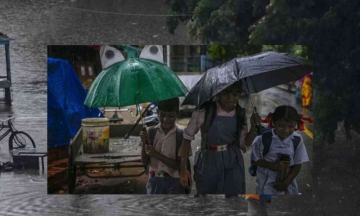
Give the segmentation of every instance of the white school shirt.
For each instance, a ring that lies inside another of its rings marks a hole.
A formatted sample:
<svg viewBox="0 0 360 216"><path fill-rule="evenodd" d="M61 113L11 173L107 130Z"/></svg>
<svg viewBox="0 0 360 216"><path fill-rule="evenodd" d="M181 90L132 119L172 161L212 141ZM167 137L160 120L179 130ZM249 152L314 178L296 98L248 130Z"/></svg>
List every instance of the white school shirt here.
<svg viewBox="0 0 360 216"><path fill-rule="evenodd" d="M308 155L302 138L296 131L291 135L282 141L275 133L273 128L272 131L272 142L270 146L269 152L263 157L262 153L264 149L262 142L262 136L257 136L254 140L252 146L251 160L256 161L260 159L264 159L269 162L274 162L278 159L278 154L288 154L290 157L290 166L293 166L295 164L301 164L309 161ZM277 172L263 167L258 167L257 171L256 188L258 194L298 194L298 188L296 178L293 181L288 187L288 192L278 192L273 186L276 184ZM295 153L294 151L293 140L295 136L300 137L300 142L297 147Z"/></svg>
<svg viewBox="0 0 360 216"><path fill-rule="evenodd" d="M161 126L161 123L154 127L157 129L156 135L155 136L153 145L156 151L157 151L161 154L171 159L175 160L176 158L175 154L176 148L176 132L178 128L174 123L174 126L166 135ZM164 172L168 173L171 177L175 178L179 178L180 176L179 171L168 166L166 164L159 160L151 156L150 161L150 167L152 171L159 172ZM189 148L189 158L192 154L192 150L193 149ZM181 152L179 148L178 155L179 156L181 156ZM139 146L143 147L143 143L141 141ZM149 137L149 133L147 130L148 135Z"/></svg>

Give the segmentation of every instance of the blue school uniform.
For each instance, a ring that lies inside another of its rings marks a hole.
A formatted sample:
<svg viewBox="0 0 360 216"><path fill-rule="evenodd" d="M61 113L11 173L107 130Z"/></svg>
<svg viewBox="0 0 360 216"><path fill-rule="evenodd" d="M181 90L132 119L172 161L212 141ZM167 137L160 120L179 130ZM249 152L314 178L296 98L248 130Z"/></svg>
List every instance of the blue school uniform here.
<svg viewBox="0 0 360 216"><path fill-rule="evenodd" d="M202 149L202 156L196 171L196 187L199 194L245 194L245 183L244 160L239 148L237 145L232 145L230 148L224 151L213 152L207 149ZM216 116L210 128L209 126L207 144L211 146L216 146L223 145L234 142L237 134L237 117L235 114L233 117L223 116Z"/></svg>

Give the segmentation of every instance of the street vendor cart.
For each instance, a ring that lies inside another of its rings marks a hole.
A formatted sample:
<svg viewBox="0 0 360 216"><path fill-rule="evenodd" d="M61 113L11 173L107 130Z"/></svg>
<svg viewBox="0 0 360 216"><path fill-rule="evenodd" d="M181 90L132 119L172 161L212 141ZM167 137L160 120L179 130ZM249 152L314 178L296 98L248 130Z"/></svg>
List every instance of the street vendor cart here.
<svg viewBox="0 0 360 216"><path fill-rule="evenodd" d="M84 153L83 146L83 128L82 126L71 142L69 148L68 175L69 193L73 194L76 188L76 174L78 169L84 175L90 178L117 178L138 177L142 175L146 172L147 166L142 164L141 159L141 153L140 149L135 150L140 142L140 137L135 135L139 135L142 125L138 125L132 132L130 137L127 139L123 138L125 135L133 125L114 124L110 124L109 143L109 150L107 153L89 154ZM130 169L133 168L137 168L141 170L139 173L131 175L107 175L97 176L90 174L89 170L108 169L120 170L125 169ZM127 164L131 163L131 165Z"/></svg>

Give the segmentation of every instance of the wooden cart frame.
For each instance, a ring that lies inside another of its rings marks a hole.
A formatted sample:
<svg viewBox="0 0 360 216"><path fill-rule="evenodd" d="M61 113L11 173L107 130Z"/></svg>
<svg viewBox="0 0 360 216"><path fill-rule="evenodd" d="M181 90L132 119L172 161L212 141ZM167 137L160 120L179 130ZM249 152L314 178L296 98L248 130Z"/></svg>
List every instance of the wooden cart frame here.
<svg viewBox="0 0 360 216"><path fill-rule="evenodd" d="M141 155L134 153L125 153L125 154L115 150L109 151L109 153L95 154L86 154L82 153L82 143L83 131L81 127L80 129L75 137L71 142L69 148L68 173L69 194L73 194L76 188L76 174L77 170L80 170L82 174L83 174L90 178L116 178L137 177L141 176L147 172L147 166L141 163ZM95 176L91 175L86 171L93 169L110 169L108 168L118 170L132 168L144 168L144 170L138 174L134 175L113 175ZM125 165L130 162L139 162L139 165ZM112 125L110 125L110 138L112 134ZM110 149L112 144L110 141Z"/></svg>

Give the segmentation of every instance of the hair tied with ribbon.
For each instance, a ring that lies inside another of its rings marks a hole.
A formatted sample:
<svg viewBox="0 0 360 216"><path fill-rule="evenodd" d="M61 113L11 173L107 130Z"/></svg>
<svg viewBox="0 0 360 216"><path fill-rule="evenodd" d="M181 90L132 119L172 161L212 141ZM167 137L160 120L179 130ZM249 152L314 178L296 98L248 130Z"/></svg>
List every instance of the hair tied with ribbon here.
<svg viewBox="0 0 360 216"><path fill-rule="evenodd" d="M304 121L306 121L310 123L313 123L313 120L311 118L307 117L305 117L301 114L299 115L300 119L300 120L298 124L298 129L299 131L303 131L305 128ZM268 128L274 128L274 126L271 120L273 113L270 112L266 118L261 121L263 123L268 123Z"/></svg>
<svg viewBox="0 0 360 216"><path fill-rule="evenodd" d="M304 121L306 121L310 123L313 123L312 119L308 117L304 117L301 113L299 116L300 118L298 130L303 131L305 128Z"/></svg>
<svg viewBox="0 0 360 216"><path fill-rule="evenodd" d="M273 113L270 112L266 118L261 121L263 123L268 123L268 128L273 128L274 126L272 123L271 118L273 114Z"/></svg>

